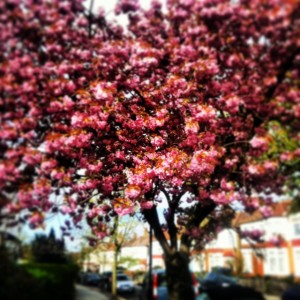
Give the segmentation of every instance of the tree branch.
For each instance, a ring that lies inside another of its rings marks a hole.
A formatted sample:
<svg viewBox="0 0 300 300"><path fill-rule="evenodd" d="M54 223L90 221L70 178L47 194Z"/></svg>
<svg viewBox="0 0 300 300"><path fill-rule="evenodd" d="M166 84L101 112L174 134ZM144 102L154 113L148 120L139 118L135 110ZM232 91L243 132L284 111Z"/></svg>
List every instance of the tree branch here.
<svg viewBox="0 0 300 300"><path fill-rule="evenodd" d="M295 49L291 50L291 54L283 61L279 69L279 71L276 77L277 77L277 82L268 89L265 94L265 102L267 103L273 98L276 91L285 78L286 73L293 67L293 63L297 55L300 54L300 48L296 47ZM263 123L265 119L263 118L259 118L259 117L252 114L254 121L255 128L259 126Z"/></svg>
<svg viewBox="0 0 300 300"><path fill-rule="evenodd" d="M170 247L164 234L159 221L157 212L156 207L157 206L154 206L150 209L146 209L142 211L142 213L145 218L154 231L154 234L156 238L159 242L164 252L168 254L169 252L170 254Z"/></svg>
<svg viewBox="0 0 300 300"><path fill-rule="evenodd" d="M211 202L209 204L204 206L203 203L199 203L196 208L194 214L190 217L190 221L186 227L186 228L199 227L199 226L204 219L215 209L216 205L213 201L209 201ZM185 248L189 249L191 245L191 238L189 234L183 234L181 238L181 248Z"/></svg>
<svg viewBox="0 0 300 300"><path fill-rule="evenodd" d="M169 235L170 235L170 242L171 248L177 250L177 228L175 225L175 218L174 220L176 208L178 207L179 199L175 199L175 201L171 201L170 195L168 193L163 187L161 190L163 192L167 199L169 207L169 210L167 215L165 218L167 223Z"/></svg>

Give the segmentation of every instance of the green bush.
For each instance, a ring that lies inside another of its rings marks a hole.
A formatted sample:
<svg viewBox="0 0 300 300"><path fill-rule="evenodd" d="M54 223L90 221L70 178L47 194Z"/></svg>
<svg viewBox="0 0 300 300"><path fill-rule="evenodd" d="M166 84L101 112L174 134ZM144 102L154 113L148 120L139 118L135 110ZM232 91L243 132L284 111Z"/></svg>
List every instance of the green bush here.
<svg viewBox="0 0 300 300"><path fill-rule="evenodd" d="M68 264L56 264L34 263L30 263L21 267L34 278L38 281L39 289L43 296L38 294L36 299L51 300L59 300L74 299L75 292L74 283L76 281L78 270L77 266Z"/></svg>
<svg viewBox="0 0 300 300"><path fill-rule="evenodd" d="M15 300L19 299L26 300L33 300L32 296L30 292L37 286L37 282L35 278L29 275L26 271L21 269L10 259L8 254L7 254L5 249L1 248L0 251L0 300Z"/></svg>
<svg viewBox="0 0 300 300"><path fill-rule="evenodd" d="M74 283L76 278L78 269L75 265L65 264L53 264L31 263L20 266L9 260L7 255L3 249L0 249L0 300L7 300L73 300L75 295Z"/></svg>

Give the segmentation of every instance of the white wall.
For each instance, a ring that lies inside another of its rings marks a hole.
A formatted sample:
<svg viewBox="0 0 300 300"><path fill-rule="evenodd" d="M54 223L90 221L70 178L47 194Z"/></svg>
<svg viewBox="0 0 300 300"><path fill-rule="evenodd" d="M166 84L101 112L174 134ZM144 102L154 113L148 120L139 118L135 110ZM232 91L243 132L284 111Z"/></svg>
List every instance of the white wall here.
<svg viewBox="0 0 300 300"><path fill-rule="evenodd" d="M135 259L146 259L148 256L148 251L149 251L147 246L136 246L134 247L123 247L121 250L121 257L131 257Z"/></svg>
<svg viewBox="0 0 300 300"><path fill-rule="evenodd" d="M293 254L295 270L295 276L300 277L300 247L295 247L293 250Z"/></svg>
<svg viewBox="0 0 300 300"><path fill-rule="evenodd" d="M217 249L215 248L222 249L229 249L236 248L237 246L237 235L235 231L231 229L226 229L218 233L218 234L216 239L212 241L207 245L206 249Z"/></svg>
<svg viewBox="0 0 300 300"><path fill-rule="evenodd" d="M206 271L206 265L205 254L203 253L200 254L192 257L190 263L190 270L194 272L202 272Z"/></svg>
<svg viewBox="0 0 300 300"><path fill-rule="evenodd" d="M152 251L153 255L163 255L163 252L161 247L158 241L153 241L152 246Z"/></svg>
<svg viewBox="0 0 300 300"><path fill-rule="evenodd" d="M293 225L289 218L287 217L273 217L268 219L255 222L247 223L248 224L243 224L240 226L242 230L250 231L255 230L263 230L265 233L263 237L265 241L271 240L273 236L281 235L286 240L291 240L293 237ZM244 240L241 242L244 244L249 244Z"/></svg>
<svg viewBox="0 0 300 300"><path fill-rule="evenodd" d="M210 253L208 256L208 268L210 272L214 267L223 267L225 263L225 256L224 258L223 253Z"/></svg>
<svg viewBox="0 0 300 300"><path fill-rule="evenodd" d="M241 252L242 252L243 262L243 272L246 273L253 273L253 250L251 249L242 249Z"/></svg>

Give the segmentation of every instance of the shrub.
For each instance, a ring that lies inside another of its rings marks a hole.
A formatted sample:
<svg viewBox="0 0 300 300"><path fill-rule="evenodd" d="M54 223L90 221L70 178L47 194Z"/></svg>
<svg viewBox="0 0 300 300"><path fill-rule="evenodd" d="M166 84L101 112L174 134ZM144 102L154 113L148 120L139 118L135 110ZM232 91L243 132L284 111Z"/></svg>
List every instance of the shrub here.
<svg viewBox="0 0 300 300"><path fill-rule="evenodd" d="M70 300L74 299L75 293L74 284L77 274L78 269L75 265L65 264L50 264L34 263L18 266L13 261L9 260L6 251L0 248L0 300L16 300L20 299L25 300Z"/></svg>
<svg viewBox="0 0 300 300"><path fill-rule="evenodd" d="M57 300L74 299L75 292L74 283L76 281L78 270L77 266L69 264L56 264L34 263L31 263L23 266L23 268L33 277L39 282L39 288L42 294L36 299L51 300Z"/></svg>

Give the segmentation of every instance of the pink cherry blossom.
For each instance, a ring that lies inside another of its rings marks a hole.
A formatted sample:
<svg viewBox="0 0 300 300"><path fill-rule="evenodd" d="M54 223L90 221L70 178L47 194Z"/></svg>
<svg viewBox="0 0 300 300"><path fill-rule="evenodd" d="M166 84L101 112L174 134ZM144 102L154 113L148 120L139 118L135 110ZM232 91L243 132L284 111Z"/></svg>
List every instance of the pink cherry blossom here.
<svg viewBox="0 0 300 300"><path fill-rule="evenodd" d="M168 0L166 4L155 0L147 8L141 7L138 0L119 0L115 9L126 21L121 23L114 13L108 15L104 9L86 8L81 0L59 1L8 0L0 2L0 207L6 223L11 219L19 220L17 213L24 214L32 227L42 226L43 218L48 212L68 214L77 228L84 219L92 230L91 242L112 234L111 224L117 216L141 214L141 219L150 222L162 247L168 268L168 255L182 250L175 245L180 244L189 249L192 244L202 249L221 230L222 224L229 224L234 215L227 207L238 204L248 212L260 211L265 218L272 213L270 199L259 199L256 195L281 195L290 189L298 197L295 181L299 163L299 41L300 7L299 1L271 0L260 1L200 0ZM165 206L166 210L158 224L153 221L161 206ZM164 230L168 232L172 242L164 241ZM193 298L179 292L179 298ZM187 283L177 282L172 286L180 286ZM259 241L258 234L251 237Z"/></svg>
<svg viewBox="0 0 300 300"><path fill-rule="evenodd" d="M138 198L141 193L141 188L139 186L129 185L125 190L125 196L131 199L133 199Z"/></svg>
<svg viewBox="0 0 300 300"><path fill-rule="evenodd" d="M140 205L141 209L151 209L153 206L154 205L152 201L144 201L140 202Z"/></svg>
<svg viewBox="0 0 300 300"><path fill-rule="evenodd" d="M268 146L268 142L265 137L259 137L255 136L255 137L251 139L250 144L253 148L259 148L266 149Z"/></svg>
<svg viewBox="0 0 300 300"><path fill-rule="evenodd" d="M263 206L259 208L259 210L263 216L263 217L267 218L271 216L272 216L273 212L272 208L268 206Z"/></svg>

